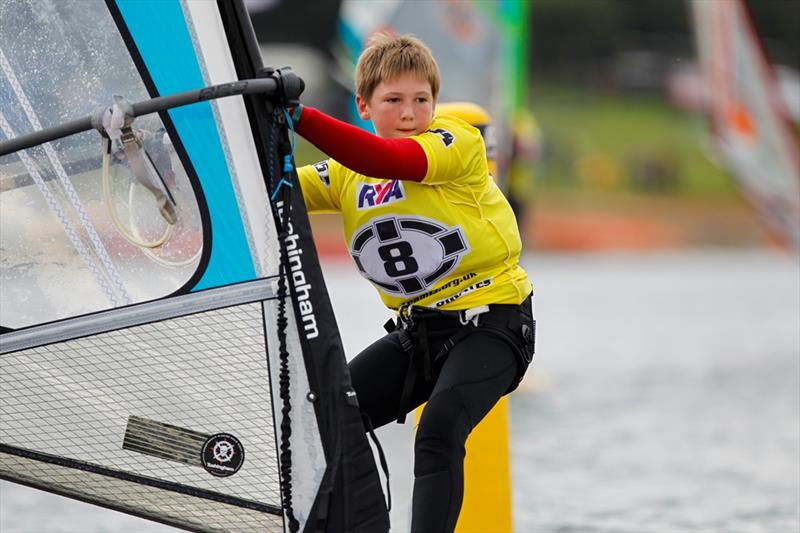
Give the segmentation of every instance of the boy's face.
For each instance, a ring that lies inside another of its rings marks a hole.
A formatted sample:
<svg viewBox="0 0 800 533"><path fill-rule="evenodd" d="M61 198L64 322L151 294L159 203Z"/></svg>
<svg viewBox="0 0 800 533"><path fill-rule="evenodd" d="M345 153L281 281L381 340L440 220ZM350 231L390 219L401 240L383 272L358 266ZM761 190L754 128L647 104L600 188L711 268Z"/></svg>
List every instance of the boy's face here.
<svg viewBox="0 0 800 533"><path fill-rule="evenodd" d="M386 138L406 137L422 133L427 129L433 118L435 103L433 99L430 84L427 80L421 79L413 73L405 73L394 79L380 82L377 86L368 102L359 96L355 96L360 116L365 120L371 120L378 136Z"/></svg>

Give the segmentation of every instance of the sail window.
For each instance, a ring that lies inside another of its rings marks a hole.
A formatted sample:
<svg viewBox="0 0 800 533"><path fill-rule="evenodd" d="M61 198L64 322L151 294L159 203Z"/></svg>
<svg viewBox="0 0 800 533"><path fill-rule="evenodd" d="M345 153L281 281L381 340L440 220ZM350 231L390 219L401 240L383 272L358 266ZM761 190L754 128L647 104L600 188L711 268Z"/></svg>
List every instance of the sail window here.
<svg viewBox="0 0 800 533"><path fill-rule="evenodd" d="M180 155L180 144L159 115L138 118L133 128L144 155L156 171L154 184L137 173L121 143L112 143L104 165L104 144L97 132L89 131L0 158L0 278L3 284L0 326L13 329L163 297L182 288L198 270L204 249L202 204ZM92 114L98 107L112 105L116 94L135 102L151 97L104 1L73 2L12 0L0 5L0 141ZM164 211L164 197L174 210L172 221Z"/></svg>

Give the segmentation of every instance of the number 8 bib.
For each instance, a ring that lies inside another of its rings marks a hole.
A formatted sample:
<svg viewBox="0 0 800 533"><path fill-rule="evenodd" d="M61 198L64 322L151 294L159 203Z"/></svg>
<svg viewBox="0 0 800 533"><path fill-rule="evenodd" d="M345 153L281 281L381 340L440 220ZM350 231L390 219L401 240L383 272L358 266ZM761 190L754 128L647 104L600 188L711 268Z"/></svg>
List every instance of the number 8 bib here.
<svg viewBox="0 0 800 533"><path fill-rule="evenodd" d="M470 248L460 227L448 227L435 220L413 216L388 216L373 219L355 231L350 244L350 253L362 275L389 293L410 296L425 291L453 270Z"/></svg>

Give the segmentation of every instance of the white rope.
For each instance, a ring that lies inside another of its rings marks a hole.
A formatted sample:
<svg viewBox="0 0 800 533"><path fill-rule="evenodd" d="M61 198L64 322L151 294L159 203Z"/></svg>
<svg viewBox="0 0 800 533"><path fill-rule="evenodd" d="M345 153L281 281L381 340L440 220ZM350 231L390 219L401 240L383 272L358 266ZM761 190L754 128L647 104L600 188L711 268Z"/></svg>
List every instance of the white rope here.
<svg viewBox="0 0 800 533"><path fill-rule="evenodd" d="M114 307L120 305L108 280L91 256L50 189L46 184L36 168L35 162L23 150L17 153L51 210L55 213L73 246L86 264L97 282L104 290L106 296ZM14 138L15 134L4 114L0 111L0 127L7 138Z"/></svg>
<svg viewBox="0 0 800 533"><path fill-rule="evenodd" d="M138 247L147 249L160 247L167 242L171 235L174 227L172 224L168 224L164 232L160 238L154 241L145 241L137 232L131 233L119 221L110 191L109 162L109 153L110 139L104 139L104 144L102 160L102 182L104 199L108 213L114 226L121 235L130 243Z"/></svg>
<svg viewBox="0 0 800 533"><path fill-rule="evenodd" d="M43 148L70 202L77 213L82 227L87 234L95 251L108 274L117 293L124 304L130 304L132 300L124 287L113 263L106 249L89 218L81 201L55 151L50 143L43 143ZM18 100L34 130L41 130L42 126L36 114L3 51L0 48L0 66L6 75Z"/></svg>
<svg viewBox="0 0 800 533"><path fill-rule="evenodd" d="M180 268L196 262L202 253L203 247L201 243L196 252L189 258L182 260L175 261L161 257L152 250L148 249L142 249L142 252L154 262L163 266L171 268ZM136 182L132 180L129 190L129 205L135 205L134 194L136 190ZM133 219L133 211L129 210L129 224L134 234L140 236Z"/></svg>
<svg viewBox="0 0 800 533"><path fill-rule="evenodd" d="M125 239L132 244L141 248L141 252L153 261L163 266L174 268L182 267L196 262L202 252L202 245L192 257L181 261L173 261L159 257L152 249L161 247L168 242L174 230L174 224L168 224L161 238L152 242L145 241L139 232L133 219L134 193L137 181L131 181L128 196L130 233L128 232L119 220L111 198L110 187L109 156L107 145L103 153L103 182L104 196L109 214L115 227Z"/></svg>

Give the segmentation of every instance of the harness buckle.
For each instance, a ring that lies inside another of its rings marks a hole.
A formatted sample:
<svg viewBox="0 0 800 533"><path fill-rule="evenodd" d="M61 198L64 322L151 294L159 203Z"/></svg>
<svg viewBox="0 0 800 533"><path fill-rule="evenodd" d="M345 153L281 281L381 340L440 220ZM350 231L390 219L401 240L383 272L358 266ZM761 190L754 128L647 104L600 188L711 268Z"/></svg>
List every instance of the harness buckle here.
<svg viewBox="0 0 800 533"><path fill-rule="evenodd" d="M479 326L480 315L490 311L490 307L487 305L483 305L475 307L464 310L459 313L459 321L461 325L467 325L470 321L475 327Z"/></svg>
<svg viewBox="0 0 800 533"><path fill-rule="evenodd" d="M409 354L412 354L414 350L414 345L413 340L411 336L408 331L404 329L400 329L398 334L402 350Z"/></svg>

